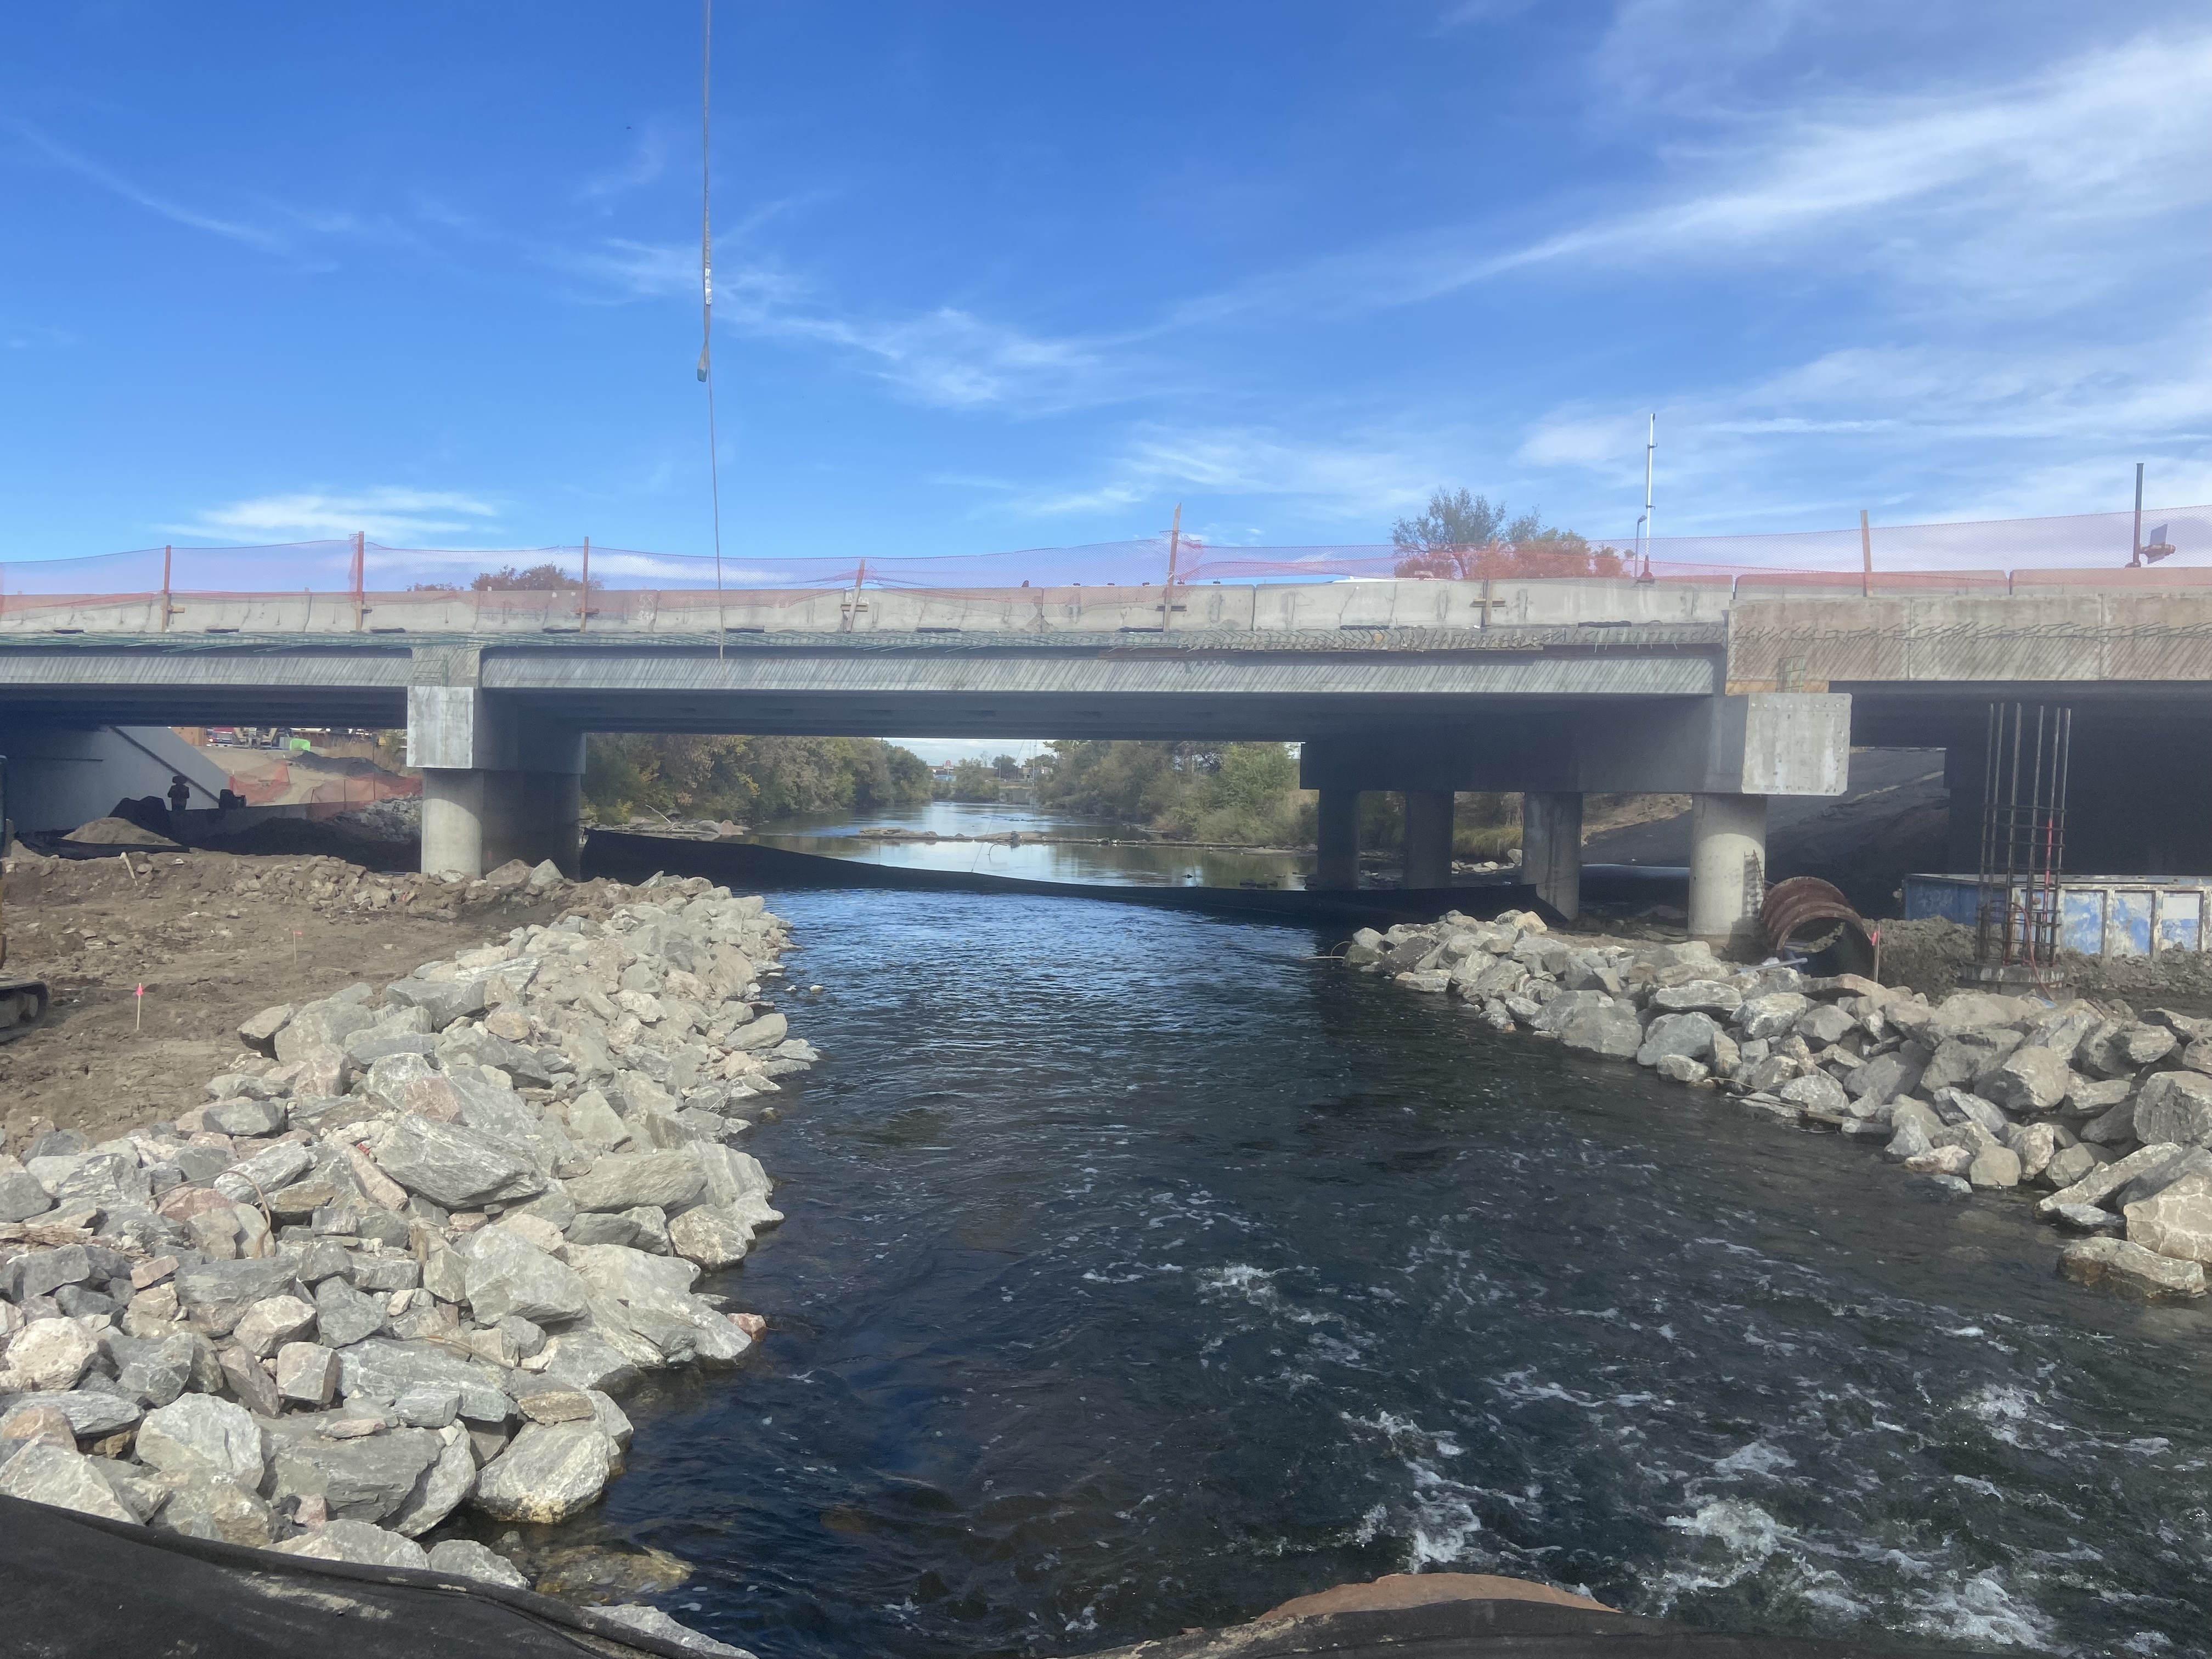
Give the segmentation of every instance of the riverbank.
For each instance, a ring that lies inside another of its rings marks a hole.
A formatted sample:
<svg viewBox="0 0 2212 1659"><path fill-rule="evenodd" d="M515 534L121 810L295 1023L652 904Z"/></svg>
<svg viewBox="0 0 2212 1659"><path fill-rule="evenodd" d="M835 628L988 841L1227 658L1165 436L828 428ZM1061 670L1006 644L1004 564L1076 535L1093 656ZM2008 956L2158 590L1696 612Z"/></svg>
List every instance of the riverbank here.
<svg viewBox="0 0 2212 1659"><path fill-rule="evenodd" d="M1885 1158L1958 1197L2039 1188L2035 1215L2078 1236L2057 1257L2063 1277L2149 1300L2203 1297L2212 1237L2212 1021L2158 1008L2139 1018L2125 1003L2069 1000L2057 1004L1960 990L1932 1003L1925 994L1850 975L1820 979L1776 963L1747 968L1721 962L1700 942L1644 946L1551 932L1540 916L1510 911L1486 923L1453 912L1437 924L1362 931L1344 951L1345 962L1413 992L1455 996L1498 1032L1523 1032L1593 1055L1633 1061L1677 1084L1720 1090L1765 1120L1880 1146Z"/></svg>
<svg viewBox="0 0 2212 1659"><path fill-rule="evenodd" d="M780 1222L763 1166L736 1147L787 1076L818 1058L763 994L790 939L763 903L695 878L654 878L633 888L595 883L585 905L376 987L358 982L319 1000L267 1008L240 1025L243 1045L191 1111L100 1142L53 1130L0 1167L0 1493L123 1522L325 1559L441 1571L526 1588L514 1562L452 1529L464 1511L516 1527L562 1522L597 1503L621 1468L632 1427L615 1399L650 1371L738 1361L763 1329L696 1282L744 1259L758 1231ZM643 1629L666 1633L664 1614L614 1608ZM532 877L540 892L561 884L549 865Z"/></svg>

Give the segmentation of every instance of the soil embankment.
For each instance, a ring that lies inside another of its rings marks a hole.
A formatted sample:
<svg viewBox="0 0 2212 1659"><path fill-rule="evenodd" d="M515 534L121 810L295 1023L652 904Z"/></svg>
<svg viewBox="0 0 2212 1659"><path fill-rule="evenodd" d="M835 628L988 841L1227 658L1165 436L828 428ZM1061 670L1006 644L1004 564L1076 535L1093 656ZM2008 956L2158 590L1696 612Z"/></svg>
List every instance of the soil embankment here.
<svg viewBox="0 0 2212 1659"><path fill-rule="evenodd" d="M91 1140L204 1103L205 1082L237 1048L236 1026L263 1007L327 995L357 980L383 981L577 902L574 890L558 901L530 889L378 875L336 857L253 857L204 851L69 861L25 852L6 860L7 972L46 979L55 994L51 1025L36 1037L0 1047L0 1150L15 1149L51 1127L77 1131Z"/></svg>

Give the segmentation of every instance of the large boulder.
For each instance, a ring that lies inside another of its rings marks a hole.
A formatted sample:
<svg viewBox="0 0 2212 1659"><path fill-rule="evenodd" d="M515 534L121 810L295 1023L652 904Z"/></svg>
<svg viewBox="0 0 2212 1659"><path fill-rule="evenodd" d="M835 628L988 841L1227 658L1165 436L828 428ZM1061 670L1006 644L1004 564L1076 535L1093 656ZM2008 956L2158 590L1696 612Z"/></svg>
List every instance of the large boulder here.
<svg viewBox="0 0 2212 1659"><path fill-rule="evenodd" d="M2134 1103L2133 1127L2136 1137L2146 1143L2167 1142L2201 1146L2212 1146L2212 1078L2192 1071L2158 1073L2144 1081Z"/></svg>
<svg viewBox="0 0 2212 1659"><path fill-rule="evenodd" d="M459 1121L461 1110L452 1084L436 1063L419 1050L405 1049L374 1058L359 1091L370 1104L383 1111L418 1115L436 1121L449 1122ZM406 1041L421 1043L427 1040L416 1035Z"/></svg>
<svg viewBox="0 0 2212 1659"><path fill-rule="evenodd" d="M322 1048L343 1048L348 1037L374 1024L376 1016L368 1008L357 1003L330 999L298 1007L273 1035L273 1050L278 1060L289 1062L303 1058L309 1051Z"/></svg>
<svg viewBox="0 0 2212 1659"><path fill-rule="evenodd" d="M332 1275L316 1285L314 1296L319 1335L323 1345L341 1350L385 1329L388 1316L386 1302L363 1293L342 1278Z"/></svg>
<svg viewBox="0 0 2212 1659"><path fill-rule="evenodd" d="M690 1150L707 1178L706 1197L757 1231L775 1225L785 1218L770 1203L772 1182L763 1166L750 1155L720 1144L702 1143Z"/></svg>
<svg viewBox="0 0 2212 1659"><path fill-rule="evenodd" d="M788 1020L781 1012L769 1012L738 1029L729 1038L728 1046L733 1048L753 1050L774 1047L785 1040L788 1034Z"/></svg>
<svg viewBox="0 0 2212 1659"><path fill-rule="evenodd" d="M2005 1029L1960 1032L1940 1041L1923 1072L1922 1088L1931 1092L1941 1088L1972 1086L1980 1075L1991 1069L2020 1044L2019 1035Z"/></svg>
<svg viewBox="0 0 2212 1659"><path fill-rule="evenodd" d="M443 1122L413 1113L402 1117L375 1152L375 1165L400 1186L449 1209L483 1202L528 1197L546 1190L547 1178L513 1145L459 1123Z"/></svg>
<svg viewBox="0 0 2212 1659"><path fill-rule="evenodd" d="M2064 1277L2087 1285L2102 1286L2140 1299L2166 1299L2203 1295L2206 1285L2204 1267L2196 1261L2184 1261L2155 1253L2140 1243L2108 1236L2092 1237L2068 1245L2060 1256L2059 1273Z"/></svg>
<svg viewBox="0 0 2212 1659"><path fill-rule="evenodd" d="M2022 1044L1999 1059L1994 1066L1977 1076L1977 1091L2000 1107L2016 1113L2038 1113L2055 1109L2073 1087L2076 1075L2054 1049Z"/></svg>
<svg viewBox="0 0 2212 1659"><path fill-rule="evenodd" d="M1643 1027L1632 1003L1593 994L1567 994L1596 997L1596 1002L1571 1013L1553 1027L1564 1046L1578 1051L1612 1058L1632 1059L1641 1048L1644 1038Z"/></svg>
<svg viewBox="0 0 2212 1659"><path fill-rule="evenodd" d="M428 1553L411 1540L362 1521L340 1518L272 1547L278 1552L310 1559L353 1563L366 1565L427 1570L429 1565Z"/></svg>
<svg viewBox="0 0 2212 1659"><path fill-rule="evenodd" d="M482 1013L488 1006L488 975L476 971L439 979L411 975L388 985L386 992L393 1002L422 1009L432 1030L441 1030L459 1020Z"/></svg>
<svg viewBox="0 0 2212 1659"><path fill-rule="evenodd" d="M575 1319L586 1311L584 1283L574 1269L526 1239L516 1228L501 1225L484 1228L462 1240L456 1249L465 1264L466 1297L478 1322L492 1323L512 1314L538 1323Z"/></svg>
<svg viewBox="0 0 2212 1659"><path fill-rule="evenodd" d="M72 1389L99 1357L98 1343L71 1319L43 1319L30 1325L16 1335L0 1360L0 1392L55 1392Z"/></svg>
<svg viewBox="0 0 2212 1659"><path fill-rule="evenodd" d="M1790 1032L1812 1006L1809 999L1794 991L1778 991L1749 999L1742 1003L1734 1017L1741 1038L1746 1041L1771 1040Z"/></svg>
<svg viewBox="0 0 2212 1659"><path fill-rule="evenodd" d="M1807 1070L1802 1074L1783 1084L1777 1091L1782 1101L1831 1116L1848 1111L1850 1100L1842 1085L1822 1071Z"/></svg>
<svg viewBox="0 0 2212 1659"><path fill-rule="evenodd" d="M1740 990L1724 981L1700 979L1655 989L1650 997L1650 1006L1664 1012L1701 1012L1721 1015L1731 1015L1742 1006L1743 997Z"/></svg>
<svg viewBox="0 0 2212 1659"><path fill-rule="evenodd" d="M266 1547L276 1535L276 1522L269 1506L260 1497L234 1482L201 1468L179 1476L165 1471L164 1483L171 1487L170 1494L151 1522L155 1528L206 1540L252 1547Z"/></svg>
<svg viewBox="0 0 2212 1659"><path fill-rule="evenodd" d="M247 1492L257 1489L263 1477L264 1464L261 1432L252 1414L237 1404L205 1394L187 1394L146 1416L137 1431L136 1452L140 1460L165 1473L185 1475L202 1471L231 1481Z"/></svg>
<svg viewBox="0 0 2212 1659"><path fill-rule="evenodd" d="M1937 1042L1966 1031L2008 1027L2021 1021L2039 1016L2044 1011L2041 1005L2024 1000L1987 993L1960 991L1944 999L1926 1023L1926 1030Z"/></svg>
<svg viewBox="0 0 2212 1659"><path fill-rule="evenodd" d="M2175 1034L2164 1027L2144 1023L2105 1025L2082 1042L2077 1054L2087 1070L2106 1079L2127 1076L2166 1057L2178 1046Z"/></svg>
<svg viewBox="0 0 2212 1659"><path fill-rule="evenodd" d="M253 1304L290 1291L295 1281L294 1263L282 1257L208 1261L180 1269L174 1278L179 1315L214 1335L228 1335Z"/></svg>
<svg viewBox="0 0 2212 1659"><path fill-rule="evenodd" d="M1847 1093L1869 1105L1879 1105L1911 1092L1919 1084L1925 1063L1899 1049L1876 1057L1854 1070L1844 1082Z"/></svg>
<svg viewBox="0 0 2212 1659"><path fill-rule="evenodd" d="M543 1378L581 1390L620 1394L635 1386L641 1379L641 1372L623 1353L604 1338L588 1330L563 1333L550 1339L543 1353L544 1364L538 1374Z"/></svg>
<svg viewBox="0 0 2212 1659"><path fill-rule="evenodd" d="M2017 1185L2022 1177L2023 1164L2019 1155L2008 1147L1999 1146L1984 1148L1976 1154L1965 1175L1971 1185L1985 1188L2010 1188Z"/></svg>
<svg viewBox="0 0 2212 1659"><path fill-rule="evenodd" d="M2165 1256L2212 1265L2212 1176L2193 1173L2171 1183L2154 1196L2124 1206L2127 1239Z"/></svg>
<svg viewBox="0 0 2212 1659"><path fill-rule="evenodd" d="M698 1161L684 1150L605 1154L595 1161L588 1175L566 1183L566 1194L580 1212L619 1212L648 1206L672 1211L695 1200L706 1187L707 1177Z"/></svg>
<svg viewBox="0 0 2212 1659"><path fill-rule="evenodd" d="M2185 1157L2190 1149L2179 1144L2149 1144L2112 1163L2094 1165L2069 1183L2038 1202L2038 1214L2048 1217L2063 1205L2100 1203L2137 1177L2159 1171ZM2063 1152L2053 1158L2052 1169L2057 1170L2064 1159L2070 1169L2077 1162Z"/></svg>
<svg viewBox="0 0 2212 1659"><path fill-rule="evenodd" d="M142 1419L145 1408L136 1400L105 1391L105 1388L87 1388L58 1392L36 1392L11 1395L0 1403L0 1433L5 1433L4 1425L23 1413L52 1411L60 1415L76 1438L100 1438ZM188 1350L191 1344L189 1335L180 1340ZM70 1322L48 1321L41 1324Z"/></svg>
<svg viewBox="0 0 2212 1659"><path fill-rule="evenodd" d="M323 1498L331 1517L378 1522L397 1512L410 1497L425 1471L436 1462L444 1448L436 1432L404 1427L358 1437L327 1438L319 1434L319 1419L310 1416L283 1419L283 1431L272 1431L269 1497L280 1506L299 1497Z"/></svg>
<svg viewBox="0 0 2212 1659"><path fill-rule="evenodd" d="M562 1522L599 1500L612 1474L618 1458L613 1443L592 1423L546 1424L526 1424L503 1453L479 1471L471 1504L502 1521L547 1523Z"/></svg>
<svg viewBox="0 0 2212 1659"><path fill-rule="evenodd" d="M1720 1026L1707 1014L1699 1011L1662 1014L1644 1029L1643 1041L1634 1057L1641 1066L1656 1066L1663 1057L1679 1056L1700 1062L1711 1054L1715 1037L1722 1034Z"/></svg>
<svg viewBox="0 0 2212 1659"><path fill-rule="evenodd" d="M289 1293L264 1300L250 1306L234 1328L234 1340L256 1360L269 1358L278 1348L313 1328L318 1312L314 1304Z"/></svg>
<svg viewBox="0 0 2212 1659"><path fill-rule="evenodd" d="M392 1529L415 1538L435 1527L473 1492L478 1470L468 1431L456 1424L438 1431L443 1444L437 1460L426 1468L410 1495L388 1521Z"/></svg>
<svg viewBox="0 0 2212 1659"><path fill-rule="evenodd" d="M427 1553L429 1570L435 1571L526 1590L531 1588L530 1580L506 1558L472 1540L447 1539L431 1547Z"/></svg>
<svg viewBox="0 0 2212 1659"><path fill-rule="evenodd" d="M141 1518L122 1502L112 1486L99 1470L98 1461L85 1456L71 1447L33 1442L24 1444L10 1456L0 1451L0 1495L125 1522L136 1522Z"/></svg>
<svg viewBox="0 0 2212 1659"><path fill-rule="evenodd" d="M2055 1127L2048 1122L2010 1126L2002 1133L2005 1143L2021 1161L2022 1179L2032 1178L2042 1173L2059 1151Z"/></svg>
<svg viewBox="0 0 2212 1659"><path fill-rule="evenodd" d="M2078 1000L2057 1005L2030 1022L2023 1037L2023 1045L2048 1050L2069 1066L2081 1042L2106 1022L2094 1005Z"/></svg>
<svg viewBox="0 0 2212 1659"><path fill-rule="evenodd" d="M744 1259L754 1238L753 1228L735 1212L715 1204L698 1204L670 1220L667 1228L672 1249L677 1255L711 1272L731 1266Z"/></svg>
<svg viewBox="0 0 2212 1659"><path fill-rule="evenodd" d="M339 1352L340 1389L347 1398L363 1394L388 1401L416 1390L451 1389L459 1396L459 1414L471 1420L495 1424L503 1422L513 1413L513 1403L505 1389L505 1374L463 1358L438 1345L373 1337Z"/></svg>

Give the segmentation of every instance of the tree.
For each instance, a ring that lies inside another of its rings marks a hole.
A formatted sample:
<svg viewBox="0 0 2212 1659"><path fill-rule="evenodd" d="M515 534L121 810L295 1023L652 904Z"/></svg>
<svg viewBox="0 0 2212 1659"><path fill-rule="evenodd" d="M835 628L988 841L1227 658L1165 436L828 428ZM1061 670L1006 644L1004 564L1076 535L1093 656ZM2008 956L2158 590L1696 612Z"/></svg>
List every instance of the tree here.
<svg viewBox="0 0 2212 1659"><path fill-rule="evenodd" d="M996 776L1002 780L1018 779L1021 774L1020 763L1012 755L1001 754L992 762L992 769Z"/></svg>
<svg viewBox="0 0 2212 1659"><path fill-rule="evenodd" d="M621 823L641 810L764 823L804 812L842 811L927 800L932 780L927 764L909 751L873 738L665 734L592 734L587 739L583 794L598 823Z"/></svg>
<svg viewBox="0 0 2212 1659"><path fill-rule="evenodd" d="M509 565L477 574L471 586L474 591L574 591L583 586L581 580L550 561L520 569ZM603 579L592 577L590 585L594 592L605 588Z"/></svg>
<svg viewBox="0 0 2212 1659"><path fill-rule="evenodd" d="M956 763L950 785L941 786L937 793L939 798L962 803L993 802L999 799L999 781L996 774L979 760L963 759Z"/></svg>
<svg viewBox="0 0 2212 1659"><path fill-rule="evenodd" d="M1462 580L1500 576L1524 577L1614 576L1624 573L1623 559L1609 545L1594 549L1585 538L1571 531L1544 526L1534 510L1510 518L1505 507L1462 489L1452 494L1440 489L1432 493L1427 512L1418 519L1397 520L1393 528L1393 540L1401 555L1393 568L1395 575Z"/></svg>

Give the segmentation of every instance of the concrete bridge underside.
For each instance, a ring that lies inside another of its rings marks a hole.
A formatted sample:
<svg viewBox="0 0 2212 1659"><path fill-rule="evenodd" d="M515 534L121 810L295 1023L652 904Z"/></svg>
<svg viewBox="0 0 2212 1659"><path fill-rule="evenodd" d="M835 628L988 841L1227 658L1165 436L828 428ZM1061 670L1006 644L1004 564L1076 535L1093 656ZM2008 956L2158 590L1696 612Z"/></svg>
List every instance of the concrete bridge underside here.
<svg viewBox="0 0 2212 1659"><path fill-rule="evenodd" d="M1772 795L1842 793L1851 744L1946 748L1956 799L1978 804L1982 734L1991 700L2063 702L2075 708L2075 776L2069 860L2073 866L2212 874L2212 782L2194 758L2212 731L2212 597L2084 595L1760 600L1729 606L1614 585L1409 583L1340 585L1315 599L1224 589L1206 596L1206 619L1102 630L1091 595L1055 620L989 595L894 631L887 616L837 627L837 595L787 613L805 625L672 633L665 606L635 627L473 634L392 630L157 634L142 617L40 633L13 616L0 630L0 722L11 730L112 723L404 726L425 780L424 866L471 873L514 856L574 862L584 732L617 731L1297 741L1305 783L1321 792L1321 879L1351 884L1359 792L1387 789L1406 796L1409 885L1448 884L1452 793L1492 788L1526 793L1525 848L1532 880L1564 911L1576 908L1582 797L1587 793L1685 793L1695 798L1692 931L1741 943L1763 880L1765 801ZM1953 867L1972 867L1974 811L1954 814ZM1115 615L1142 617L1140 597L1124 590Z"/></svg>

